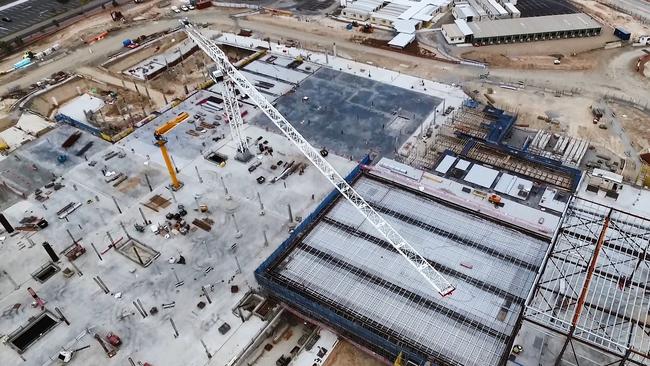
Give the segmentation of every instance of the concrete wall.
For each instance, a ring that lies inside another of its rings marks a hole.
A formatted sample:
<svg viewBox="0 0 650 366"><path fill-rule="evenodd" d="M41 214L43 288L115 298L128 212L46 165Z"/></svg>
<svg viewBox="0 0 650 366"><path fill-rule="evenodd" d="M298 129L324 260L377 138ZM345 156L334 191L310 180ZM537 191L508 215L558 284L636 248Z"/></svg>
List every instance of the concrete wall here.
<svg viewBox="0 0 650 366"><path fill-rule="evenodd" d="M31 100L24 107L49 118L50 115L56 107L53 103L52 97L55 97L59 106L79 95L77 87L81 90L82 93L93 87L101 86L104 87L108 85L101 83L79 76L75 76L67 81L53 87L33 96Z"/></svg>

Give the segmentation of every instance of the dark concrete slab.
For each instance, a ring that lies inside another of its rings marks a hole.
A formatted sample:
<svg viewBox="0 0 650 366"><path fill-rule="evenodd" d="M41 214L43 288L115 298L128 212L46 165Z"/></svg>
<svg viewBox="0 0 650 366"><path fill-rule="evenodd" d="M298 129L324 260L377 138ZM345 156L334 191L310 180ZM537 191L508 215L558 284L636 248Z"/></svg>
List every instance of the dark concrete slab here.
<svg viewBox="0 0 650 366"><path fill-rule="evenodd" d="M339 155L358 159L371 152L384 156L394 156L396 148L402 144L419 126L441 101L440 99L365 78L326 68L322 68L299 85L296 91L278 99L276 107L316 148L324 147ZM272 123L264 116L260 116L252 121L264 127L272 127Z"/></svg>

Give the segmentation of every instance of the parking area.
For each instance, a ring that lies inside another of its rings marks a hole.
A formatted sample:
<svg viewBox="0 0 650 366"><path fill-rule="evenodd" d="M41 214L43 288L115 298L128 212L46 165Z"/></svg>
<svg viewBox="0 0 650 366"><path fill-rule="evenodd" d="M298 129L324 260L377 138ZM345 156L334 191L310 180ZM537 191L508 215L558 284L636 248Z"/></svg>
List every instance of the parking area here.
<svg viewBox="0 0 650 366"><path fill-rule="evenodd" d="M516 6L520 11L522 17L532 17L565 14L577 13L578 11L570 0L519 0Z"/></svg>
<svg viewBox="0 0 650 366"><path fill-rule="evenodd" d="M41 23L44 25L51 19L61 16L66 13L79 9L79 1L38 0L29 0L25 1L7 1L0 3L0 39L14 33L19 32ZM95 6L102 3L106 3L106 0L92 0L85 3L86 8Z"/></svg>

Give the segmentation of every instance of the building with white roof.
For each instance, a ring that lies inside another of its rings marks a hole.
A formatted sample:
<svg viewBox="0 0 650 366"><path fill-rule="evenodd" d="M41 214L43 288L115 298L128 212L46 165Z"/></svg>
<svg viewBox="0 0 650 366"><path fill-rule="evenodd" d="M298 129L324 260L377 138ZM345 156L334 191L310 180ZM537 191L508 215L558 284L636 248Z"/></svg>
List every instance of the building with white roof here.
<svg viewBox="0 0 650 366"><path fill-rule="evenodd" d="M393 27L394 22L399 19L400 15L409 9L409 7L405 5L393 3L390 3L376 11L371 14L370 21L375 24Z"/></svg>
<svg viewBox="0 0 650 366"><path fill-rule="evenodd" d="M480 20L479 15L474 9L474 8L467 3L459 3L454 6L452 10L452 14L454 18L470 22L476 20Z"/></svg>
<svg viewBox="0 0 650 366"><path fill-rule="evenodd" d="M520 12L516 7L516 1L513 2L504 0L464 0L455 2L452 12L455 19L461 19L468 22L477 21L482 21L492 19L504 19L521 16Z"/></svg>
<svg viewBox="0 0 650 366"><path fill-rule="evenodd" d="M369 19L371 13L376 11L380 9L383 5L383 1L377 0L356 0L358 1L348 2L346 7L343 9L341 14L346 17L357 20L365 20Z"/></svg>
<svg viewBox="0 0 650 366"><path fill-rule="evenodd" d="M459 44L466 43L470 42L473 32L466 21L461 19L456 19L453 24L447 24L443 25L441 31L443 36L449 44Z"/></svg>
<svg viewBox="0 0 650 366"><path fill-rule="evenodd" d="M521 17L521 12L516 8L515 4L508 2L503 4L504 7L508 12L511 16L513 18L517 18Z"/></svg>
<svg viewBox="0 0 650 366"><path fill-rule="evenodd" d="M424 0L420 1L410 0L388 0L384 1L374 0L357 0L355 1L345 1L345 8L341 11L341 15L352 20L357 20L366 21L375 25L380 26L393 28L399 33L413 33L427 23L432 21L436 13L440 13L446 11L452 0Z"/></svg>
<svg viewBox="0 0 650 366"><path fill-rule="evenodd" d="M408 34L410 33L398 33L398 35L393 38L388 44L392 47L402 49L404 48L414 40L415 40L415 35L414 33Z"/></svg>
<svg viewBox="0 0 650 366"><path fill-rule="evenodd" d="M515 18L492 20L476 22L467 22L457 19L454 24L443 25L442 30L443 34L450 44L460 43L448 35L454 35L456 39L460 33L465 35L464 43L471 43L477 45L524 42L570 38L596 36L600 34L602 26L587 14L579 13L575 14L568 14L523 18Z"/></svg>

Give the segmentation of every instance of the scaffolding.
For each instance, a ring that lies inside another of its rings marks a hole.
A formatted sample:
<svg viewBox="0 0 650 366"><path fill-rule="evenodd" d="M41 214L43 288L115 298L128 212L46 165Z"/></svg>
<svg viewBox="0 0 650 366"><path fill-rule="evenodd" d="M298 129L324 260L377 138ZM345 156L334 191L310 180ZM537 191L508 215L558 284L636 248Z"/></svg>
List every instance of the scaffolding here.
<svg viewBox="0 0 650 366"><path fill-rule="evenodd" d="M601 205L584 199L574 198L570 204L558 231L545 267L531 295L525 313L526 320L563 335L565 339L556 364L564 357L580 365L575 342L593 347L611 356L605 364L620 365L648 365L650 348L650 327L646 322L650 309L650 301L648 285L650 278L650 256L648 252L650 233L650 220Z"/></svg>
<svg viewBox="0 0 650 366"><path fill-rule="evenodd" d="M573 190L574 181L571 176L563 172L544 167L543 165L503 152L497 150L481 143L477 143L471 148L467 154L468 157L480 162L497 167L519 174L529 177L541 182L553 185L564 190Z"/></svg>
<svg viewBox="0 0 650 366"><path fill-rule="evenodd" d="M463 106L452 114L452 119L446 124L451 127L456 131L468 136L481 140L486 140L490 131L489 124L491 117L485 113L481 111Z"/></svg>

